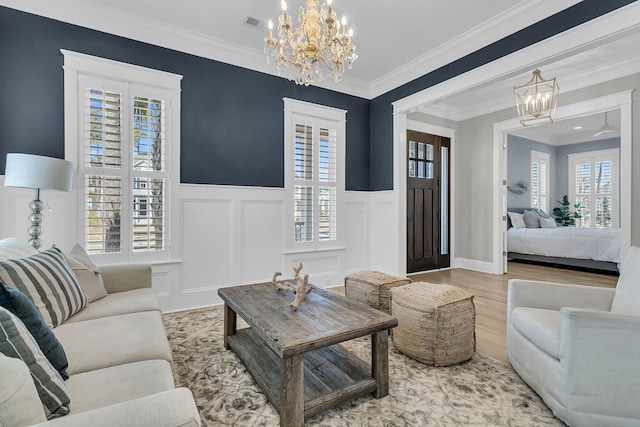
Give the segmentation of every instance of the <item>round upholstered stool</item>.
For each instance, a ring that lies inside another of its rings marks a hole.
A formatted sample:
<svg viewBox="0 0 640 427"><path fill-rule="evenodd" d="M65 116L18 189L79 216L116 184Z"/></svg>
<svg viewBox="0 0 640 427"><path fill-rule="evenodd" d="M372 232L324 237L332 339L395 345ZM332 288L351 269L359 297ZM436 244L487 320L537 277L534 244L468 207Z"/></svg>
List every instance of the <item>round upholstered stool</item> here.
<svg viewBox="0 0 640 427"><path fill-rule="evenodd" d="M398 319L398 326L392 331L394 344L399 351L423 363L438 366L447 366L465 361L473 357L475 350L475 308L473 302L473 295L461 289L448 285L433 284L425 282L415 282L410 284L391 289L391 314Z"/></svg>

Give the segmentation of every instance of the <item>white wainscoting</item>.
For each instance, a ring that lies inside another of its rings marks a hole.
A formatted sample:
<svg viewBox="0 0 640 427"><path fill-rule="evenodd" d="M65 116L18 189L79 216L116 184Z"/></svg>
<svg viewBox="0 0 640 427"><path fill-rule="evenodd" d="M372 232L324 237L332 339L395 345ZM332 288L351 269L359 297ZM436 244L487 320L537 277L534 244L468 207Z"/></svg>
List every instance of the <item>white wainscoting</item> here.
<svg viewBox="0 0 640 427"><path fill-rule="evenodd" d="M309 274L311 284L324 288L343 284L344 276L357 271L375 269L392 272L387 266L385 254L375 256L376 262L372 262L372 256L380 247L387 251L393 230L372 229L371 200L374 193L345 191L340 218L342 237L338 248L299 252L283 249L287 246L283 239L288 216L285 207L286 192L282 189L182 184L174 194L178 199L180 224L172 233L174 260L153 263L153 286L157 293L163 311L173 311L221 304L216 290L229 286L271 280L274 271L282 271L282 278L292 278L292 268L300 263L304 264L303 274ZM41 197L46 203L42 240L45 248L55 244L64 250L70 249L77 242L77 192L70 193L42 192ZM0 176L0 238L14 236L22 240L27 240L29 204L34 194L33 190L4 187L4 176ZM385 215L395 209L384 202L376 208L375 222L384 223Z"/></svg>

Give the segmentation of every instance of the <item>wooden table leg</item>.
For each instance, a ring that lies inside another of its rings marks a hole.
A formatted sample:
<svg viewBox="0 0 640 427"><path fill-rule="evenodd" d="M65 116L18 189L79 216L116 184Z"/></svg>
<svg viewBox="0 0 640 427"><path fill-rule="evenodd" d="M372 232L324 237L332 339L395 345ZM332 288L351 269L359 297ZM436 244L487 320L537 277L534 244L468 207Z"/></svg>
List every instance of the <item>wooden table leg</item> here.
<svg viewBox="0 0 640 427"><path fill-rule="evenodd" d="M388 330L384 330L371 335L372 355L372 360L371 364L372 368L372 375L376 382L377 388L375 394L375 398L381 398L387 396L389 392L389 380L388 357Z"/></svg>
<svg viewBox="0 0 640 427"><path fill-rule="evenodd" d="M224 312L224 348L229 351L230 347L228 343L227 337L236 333L237 323L237 316L235 312L225 303Z"/></svg>
<svg viewBox="0 0 640 427"><path fill-rule="evenodd" d="M304 425L304 394L303 355L300 354L281 359L280 390L279 388L280 400L280 426L295 427Z"/></svg>

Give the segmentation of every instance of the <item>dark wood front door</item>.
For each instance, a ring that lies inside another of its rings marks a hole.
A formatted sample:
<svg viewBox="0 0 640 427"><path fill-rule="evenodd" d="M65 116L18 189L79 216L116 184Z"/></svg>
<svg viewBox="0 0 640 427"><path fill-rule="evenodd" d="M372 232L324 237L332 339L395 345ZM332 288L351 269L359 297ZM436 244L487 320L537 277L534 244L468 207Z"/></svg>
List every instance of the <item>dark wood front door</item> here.
<svg viewBox="0 0 640 427"><path fill-rule="evenodd" d="M449 148L450 142L449 138L407 130L407 272L409 273L447 267L450 261L449 250Z"/></svg>

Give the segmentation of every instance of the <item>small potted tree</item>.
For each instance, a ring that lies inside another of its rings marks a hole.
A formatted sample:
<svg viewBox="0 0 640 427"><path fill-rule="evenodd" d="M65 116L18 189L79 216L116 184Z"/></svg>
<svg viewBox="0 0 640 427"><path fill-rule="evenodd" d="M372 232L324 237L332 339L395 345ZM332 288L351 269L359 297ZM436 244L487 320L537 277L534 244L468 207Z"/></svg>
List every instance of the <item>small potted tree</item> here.
<svg viewBox="0 0 640 427"><path fill-rule="evenodd" d="M564 195L562 201L558 201L561 205L561 207L555 207L551 213L555 216L555 220L558 225L564 226L568 226L575 225L575 220L581 218L580 211L580 203L575 203L573 206L575 210L573 213L570 209L571 205L567 195Z"/></svg>

